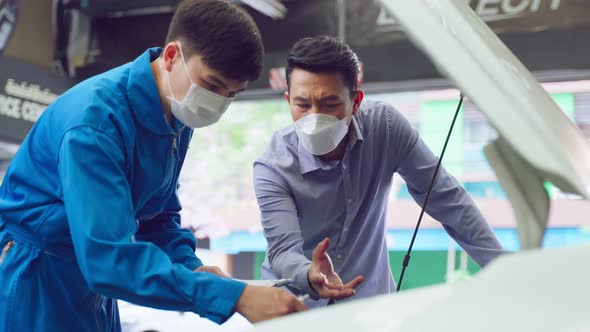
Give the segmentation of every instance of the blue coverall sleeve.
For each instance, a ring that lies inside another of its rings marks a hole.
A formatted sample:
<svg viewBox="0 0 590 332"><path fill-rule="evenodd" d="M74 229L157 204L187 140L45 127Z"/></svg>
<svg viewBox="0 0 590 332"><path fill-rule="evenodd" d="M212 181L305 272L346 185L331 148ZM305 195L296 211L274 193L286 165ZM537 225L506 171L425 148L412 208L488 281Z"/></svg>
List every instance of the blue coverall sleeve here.
<svg viewBox="0 0 590 332"><path fill-rule="evenodd" d="M181 206L177 193L169 199L164 212L148 220L141 222L138 230L135 236L136 240L152 242L161 249L168 254L172 262L182 264L192 271L203 265L201 261L195 254L196 241L194 235L190 230L181 228L181 217L179 213Z"/></svg>
<svg viewBox="0 0 590 332"><path fill-rule="evenodd" d="M130 187L124 171L125 160L123 150L116 140L93 128L83 126L68 130L65 134L59 147L58 170L61 181L64 204L78 265L91 291L107 296L146 306L162 309L185 311L191 311L218 323L225 321L231 314L245 287L244 283L202 272L194 272L180 264L175 264L166 253L152 243L133 241L137 226L134 215Z"/></svg>

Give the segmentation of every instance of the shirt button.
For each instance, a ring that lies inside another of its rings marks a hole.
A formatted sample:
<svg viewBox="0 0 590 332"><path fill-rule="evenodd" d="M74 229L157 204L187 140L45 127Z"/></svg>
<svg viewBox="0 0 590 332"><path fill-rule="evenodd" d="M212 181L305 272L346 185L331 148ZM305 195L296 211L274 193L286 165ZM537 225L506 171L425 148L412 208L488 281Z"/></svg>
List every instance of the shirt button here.
<svg viewBox="0 0 590 332"><path fill-rule="evenodd" d="M344 232L346 232L350 229L347 227L345 229L344 227Z"/></svg>
<svg viewBox="0 0 590 332"><path fill-rule="evenodd" d="M344 163L342 166L343 169L346 169L347 167Z"/></svg>
<svg viewBox="0 0 590 332"><path fill-rule="evenodd" d="M348 199L347 201L349 204L352 203L352 199Z"/></svg>
<svg viewBox="0 0 590 332"><path fill-rule="evenodd" d="M340 254L338 254L337 257L337 259L342 259L343 256Z"/></svg>

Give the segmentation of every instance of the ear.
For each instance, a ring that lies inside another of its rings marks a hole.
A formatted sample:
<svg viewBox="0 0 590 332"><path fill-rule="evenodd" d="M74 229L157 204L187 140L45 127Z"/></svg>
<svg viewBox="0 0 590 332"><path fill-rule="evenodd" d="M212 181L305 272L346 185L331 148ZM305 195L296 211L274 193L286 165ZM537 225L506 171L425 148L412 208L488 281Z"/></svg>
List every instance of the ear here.
<svg viewBox="0 0 590 332"><path fill-rule="evenodd" d="M178 46L176 42L169 42L165 47L163 51L161 56L163 61L164 69L169 72L171 71L173 66L179 57L179 55Z"/></svg>
<svg viewBox="0 0 590 332"><path fill-rule="evenodd" d="M364 97L364 91L359 89L357 91L356 89L355 95L353 99L353 114L356 114L360 108L360 106Z"/></svg>
<svg viewBox="0 0 590 332"><path fill-rule="evenodd" d="M289 92L287 91L286 90L284 94L285 100L288 102L286 103L290 103L290 99Z"/></svg>

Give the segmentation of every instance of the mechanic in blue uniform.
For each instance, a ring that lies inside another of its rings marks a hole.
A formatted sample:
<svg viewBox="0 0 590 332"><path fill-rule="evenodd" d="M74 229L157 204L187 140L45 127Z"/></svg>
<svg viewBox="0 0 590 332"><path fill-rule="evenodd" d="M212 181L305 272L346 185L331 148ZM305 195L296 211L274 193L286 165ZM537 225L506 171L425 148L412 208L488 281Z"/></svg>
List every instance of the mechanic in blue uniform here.
<svg viewBox="0 0 590 332"><path fill-rule="evenodd" d="M259 32L253 20L244 10L228 1L214 0L186 0L180 3L170 25L165 47L149 49L132 62L82 82L58 98L43 114L24 141L9 167L0 190L0 325L0 331L120 331L120 322L115 298L154 308L194 312L221 324L236 311L254 322L305 309L289 292L273 288L248 286L224 276L217 267L205 267L195 255L195 240L191 232L180 228L180 204L177 193L178 178L194 129L215 123L238 92L258 76L262 69L263 48Z"/></svg>

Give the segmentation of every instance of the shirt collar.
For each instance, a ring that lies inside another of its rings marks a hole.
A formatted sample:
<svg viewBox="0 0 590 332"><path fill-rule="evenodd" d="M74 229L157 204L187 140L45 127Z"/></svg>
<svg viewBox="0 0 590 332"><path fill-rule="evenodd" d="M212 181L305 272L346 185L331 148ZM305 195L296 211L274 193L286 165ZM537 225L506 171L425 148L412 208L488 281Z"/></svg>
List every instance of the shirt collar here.
<svg viewBox="0 0 590 332"><path fill-rule="evenodd" d="M314 155L307 151L298 139L298 155L300 172L302 175L319 169L326 170L334 169L339 163L335 165L331 165L323 161L317 156ZM348 134L350 135L345 152L346 155L358 141L363 141L363 138L360 126L354 115L351 122L351 127Z"/></svg>
<svg viewBox="0 0 590 332"><path fill-rule="evenodd" d="M173 116L174 122L174 129L170 126L166 120L155 80L151 68L151 62L155 61L160 55L163 50L160 48L150 48L131 63L129 77L127 85L127 93L132 110L136 116L137 120L147 129L158 134L173 134L183 126Z"/></svg>

